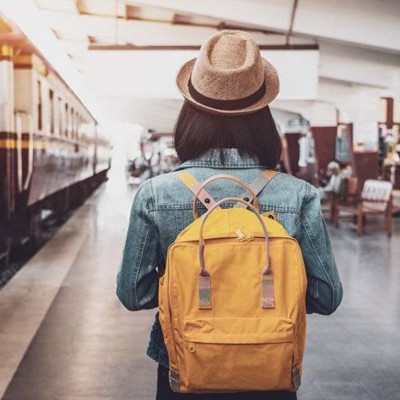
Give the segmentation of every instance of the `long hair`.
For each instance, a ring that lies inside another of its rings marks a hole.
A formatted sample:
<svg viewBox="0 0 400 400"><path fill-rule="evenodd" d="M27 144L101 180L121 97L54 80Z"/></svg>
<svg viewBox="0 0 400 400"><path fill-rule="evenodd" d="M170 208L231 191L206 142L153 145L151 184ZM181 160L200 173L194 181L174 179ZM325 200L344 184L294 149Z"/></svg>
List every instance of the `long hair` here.
<svg viewBox="0 0 400 400"><path fill-rule="evenodd" d="M241 155L245 154L250 156L257 157L260 165L268 169L275 169L280 159L281 153L281 140L271 113L268 106L254 113L236 116L228 116L213 114L197 109L185 100L177 119L174 131L174 139L176 151L181 162L198 158L209 150L214 149L234 148L238 149ZM220 155L222 163L224 163L222 150Z"/></svg>

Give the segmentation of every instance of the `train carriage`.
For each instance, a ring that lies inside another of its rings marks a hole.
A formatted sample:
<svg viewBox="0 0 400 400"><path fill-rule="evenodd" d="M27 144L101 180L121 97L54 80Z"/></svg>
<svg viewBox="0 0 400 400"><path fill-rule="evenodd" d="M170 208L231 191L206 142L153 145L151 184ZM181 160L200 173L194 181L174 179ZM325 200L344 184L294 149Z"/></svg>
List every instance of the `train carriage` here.
<svg viewBox="0 0 400 400"><path fill-rule="evenodd" d="M109 140L98 133L96 120L85 106L63 81L29 45L18 46L2 43L0 34L0 258L7 256L11 247L20 243L38 232L41 210L46 208L54 213L62 213L82 202L92 190L105 180L110 167L111 147Z"/></svg>

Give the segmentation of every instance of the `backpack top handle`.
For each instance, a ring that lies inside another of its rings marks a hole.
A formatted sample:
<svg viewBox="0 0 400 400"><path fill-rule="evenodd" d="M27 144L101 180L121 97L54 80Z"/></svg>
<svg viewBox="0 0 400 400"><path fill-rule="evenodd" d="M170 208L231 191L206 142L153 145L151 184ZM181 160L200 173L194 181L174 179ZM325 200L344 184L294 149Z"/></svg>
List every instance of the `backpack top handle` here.
<svg viewBox="0 0 400 400"><path fill-rule="evenodd" d="M199 279L199 309L212 309L211 294L211 277L209 272L206 267L204 258L205 242L203 235L205 222L214 210L218 208L223 202L239 202L247 206L251 212L255 214L261 225L265 236L265 262L261 274L261 284L262 308L267 309L271 309L275 308L274 285L273 273L270 261L269 250L269 236L266 224L257 208L248 202L240 198L234 197L228 197L219 201L204 214L200 229L199 242L199 260L200 264Z"/></svg>
<svg viewBox="0 0 400 400"><path fill-rule="evenodd" d="M257 196L255 192L247 185L243 181L236 177L226 174L219 174L211 177L204 181L200 186L197 192L194 197L193 202L193 213L194 219L197 219L199 216L197 209L197 201L200 194L205 187L210 183L214 181L221 180L230 180L237 183L249 193L254 201L254 205L255 209L259 212L259 204Z"/></svg>

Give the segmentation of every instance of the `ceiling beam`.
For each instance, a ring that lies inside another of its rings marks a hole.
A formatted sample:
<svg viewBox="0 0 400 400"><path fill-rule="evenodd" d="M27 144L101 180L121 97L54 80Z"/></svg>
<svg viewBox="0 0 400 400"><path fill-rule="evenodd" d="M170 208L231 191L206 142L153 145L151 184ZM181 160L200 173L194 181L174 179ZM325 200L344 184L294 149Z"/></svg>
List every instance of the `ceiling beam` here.
<svg viewBox="0 0 400 400"><path fill-rule="evenodd" d="M126 7L126 20L137 20L147 22L152 22L164 24L181 25L194 27L211 28L219 30L231 29L234 30L245 30L251 32L257 32L266 34L270 34L271 31L264 29L258 28L248 27L238 24L230 24L222 20L208 16L209 22L204 22L203 23L197 22L192 22L187 20L190 15L186 15L183 13L174 13L172 20L170 20L159 18L146 18L140 16L140 10L146 8L127 4ZM96 14L90 14L94 16Z"/></svg>
<svg viewBox="0 0 400 400"><path fill-rule="evenodd" d="M289 44L291 35L292 35L294 22L297 8L298 2L298 0L293 0L292 14L291 15L290 23L286 37L286 44Z"/></svg>
<svg viewBox="0 0 400 400"><path fill-rule="evenodd" d="M75 0L75 7L78 14L81 15L83 14L82 0Z"/></svg>
<svg viewBox="0 0 400 400"><path fill-rule="evenodd" d="M392 53L383 53L369 49L361 48L356 48L352 46L341 45L337 43L327 42L320 42L320 59L319 74L321 78L326 78L331 80L376 87L387 88L393 90L400 91L400 56Z"/></svg>
<svg viewBox="0 0 400 400"><path fill-rule="evenodd" d="M90 44L88 47L89 50L94 51L157 51L162 50L171 51L194 50L199 51L201 46L199 45L172 46L166 45L150 45L144 46L131 44L117 45L112 45ZM260 50L318 50L319 48L318 44L306 44L292 45L259 45Z"/></svg>
<svg viewBox="0 0 400 400"><path fill-rule="evenodd" d="M172 23L157 23L140 20L134 20L116 19L112 17L106 16L83 15L81 16L68 14L62 15L48 11L44 11L45 16L50 22L53 28L62 34L62 39L70 40L78 37L83 39L83 37L89 35L94 37L96 41L90 44L101 45L125 45L129 44L136 45L152 45L189 46L196 45L200 46L206 38L217 31L216 27L210 28L195 26L171 24ZM266 31L260 32L252 30L255 39L259 45L285 45L285 35L274 33L266 34ZM304 45L315 44L315 41L296 37L291 37L290 45Z"/></svg>

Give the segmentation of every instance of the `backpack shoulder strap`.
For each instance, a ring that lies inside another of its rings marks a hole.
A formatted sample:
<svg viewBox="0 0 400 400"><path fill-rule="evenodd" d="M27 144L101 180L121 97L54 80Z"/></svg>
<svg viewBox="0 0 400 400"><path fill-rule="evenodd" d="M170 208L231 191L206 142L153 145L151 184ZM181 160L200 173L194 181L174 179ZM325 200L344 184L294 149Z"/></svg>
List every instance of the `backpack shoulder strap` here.
<svg viewBox="0 0 400 400"><path fill-rule="evenodd" d="M197 194L199 189L201 185L199 183L188 171L183 171L178 174L178 175L180 179L189 189L195 195ZM216 202L210 194L204 189L202 189L198 196L198 198L204 206L208 209L210 209Z"/></svg>
<svg viewBox="0 0 400 400"><path fill-rule="evenodd" d="M257 176L257 177L249 186L257 196L268 184L278 173L278 172L270 170L265 170ZM251 199L252 195L247 191L241 196L241 198L245 198L246 197ZM235 206L237 207L246 208L246 205L242 203L238 202Z"/></svg>

